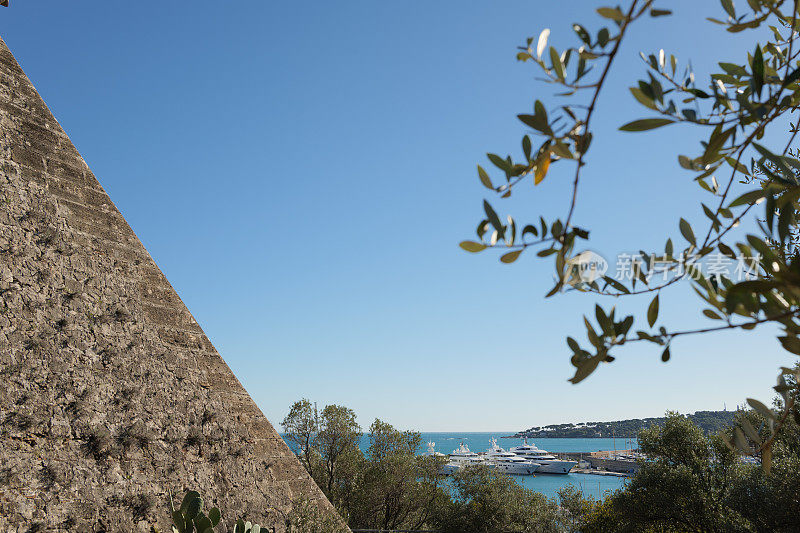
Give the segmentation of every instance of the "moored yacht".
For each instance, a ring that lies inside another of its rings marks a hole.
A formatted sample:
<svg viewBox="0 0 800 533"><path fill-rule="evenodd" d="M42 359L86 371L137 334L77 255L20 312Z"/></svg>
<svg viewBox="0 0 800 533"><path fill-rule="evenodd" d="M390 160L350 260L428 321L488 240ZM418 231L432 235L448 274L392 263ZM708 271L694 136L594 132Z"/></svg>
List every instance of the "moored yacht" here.
<svg viewBox="0 0 800 533"><path fill-rule="evenodd" d="M485 460L477 454L469 450L469 448L462 442L459 447L454 450L449 456L449 460L442 468L442 473L447 474L452 474L463 468L474 465L482 464Z"/></svg>
<svg viewBox="0 0 800 533"><path fill-rule="evenodd" d="M577 465L577 461L561 460L544 450L540 449L533 444L529 444L525 438L523 445L511 448L510 451L519 456L536 463L541 464L536 473L561 474L567 474L571 469Z"/></svg>
<svg viewBox="0 0 800 533"><path fill-rule="evenodd" d="M532 475L540 468L539 464L514 453L500 448L497 444L496 439L492 438L490 441L490 445L485 454L486 463L495 469L507 474L518 475Z"/></svg>
<svg viewBox="0 0 800 533"><path fill-rule="evenodd" d="M435 451L435 442L431 441L427 442L427 451L422 454L424 456L441 457L445 457L445 454Z"/></svg>

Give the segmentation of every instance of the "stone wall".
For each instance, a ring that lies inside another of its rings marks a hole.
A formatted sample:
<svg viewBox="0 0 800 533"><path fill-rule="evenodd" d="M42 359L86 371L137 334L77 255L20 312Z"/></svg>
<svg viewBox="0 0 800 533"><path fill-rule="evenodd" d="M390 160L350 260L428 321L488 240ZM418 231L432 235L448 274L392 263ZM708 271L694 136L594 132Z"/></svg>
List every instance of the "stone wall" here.
<svg viewBox="0 0 800 533"><path fill-rule="evenodd" d="M237 380L104 191L6 47L0 39L0 531L149 531L152 523L169 532L168 492L180 495L186 489L196 489L220 507L225 518L244 516L283 532L286 515L298 499L309 498L330 513L333 509Z"/></svg>

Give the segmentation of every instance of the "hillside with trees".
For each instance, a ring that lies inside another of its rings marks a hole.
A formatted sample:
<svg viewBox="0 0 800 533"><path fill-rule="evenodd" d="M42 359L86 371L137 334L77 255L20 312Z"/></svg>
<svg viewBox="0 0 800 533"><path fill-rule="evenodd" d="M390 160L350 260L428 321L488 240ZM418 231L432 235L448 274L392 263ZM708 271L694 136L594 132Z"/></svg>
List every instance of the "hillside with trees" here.
<svg viewBox="0 0 800 533"><path fill-rule="evenodd" d="M584 422L575 424L567 423L535 427L516 433L514 437L541 438L600 438L607 437L636 438L640 431L655 426L662 426L666 419L662 416L649 418L624 420L608 422ZM690 420L706 434L715 434L724 429L728 428L735 420L737 411L699 411L685 416Z"/></svg>

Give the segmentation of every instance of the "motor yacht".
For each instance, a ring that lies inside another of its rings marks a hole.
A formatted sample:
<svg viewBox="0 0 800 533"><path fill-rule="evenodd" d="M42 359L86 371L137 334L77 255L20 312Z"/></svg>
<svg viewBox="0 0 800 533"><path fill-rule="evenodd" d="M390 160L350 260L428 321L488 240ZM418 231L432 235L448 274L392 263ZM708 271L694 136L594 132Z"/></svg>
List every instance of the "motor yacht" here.
<svg viewBox="0 0 800 533"><path fill-rule="evenodd" d="M441 457L445 457L445 454L435 451L435 443L431 441L430 441L428 442L427 443L427 451L422 454L424 456Z"/></svg>
<svg viewBox="0 0 800 533"><path fill-rule="evenodd" d="M540 449L533 444L529 444L525 438L523 445L511 448L510 451L523 458L539 464L540 466L536 472L538 473L557 474L567 474L571 469L577 465L577 461L561 460L548 452Z"/></svg>
<svg viewBox="0 0 800 533"><path fill-rule="evenodd" d="M496 439L492 438L490 441L490 446L487 450L484 456L487 464L496 470L513 475L532 475L540 468L539 464L514 453L500 448L497 444Z"/></svg>
<svg viewBox="0 0 800 533"><path fill-rule="evenodd" d="M466 467L485 463L484 459L476 453L469 450L469 448L462 442L459 447L454 450L448 457L448 461L442 468L442 473L447 474L452 474Z"/></svg>

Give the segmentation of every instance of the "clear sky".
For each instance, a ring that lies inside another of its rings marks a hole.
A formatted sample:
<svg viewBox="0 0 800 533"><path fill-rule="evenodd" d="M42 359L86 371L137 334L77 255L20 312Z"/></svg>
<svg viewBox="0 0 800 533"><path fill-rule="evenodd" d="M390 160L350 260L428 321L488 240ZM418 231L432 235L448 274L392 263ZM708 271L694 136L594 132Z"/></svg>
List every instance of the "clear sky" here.
<svg viewBox="0 0 800 533"><path fill-rule="evenodd" d="M545 424L661 415L666 410L730 409L750 395L769 401L778 365L793 363L770 332L676 340L671 363L661 364L658 351L644 345L628 348L579 386L572 385L565 335L582 333L581 313L592 312L595 300L577 294L543 300L551 284L552 263L525 256L509 267L490 255L473 256L460 251L458 242L473 235L485 195L474 170L486 151L517 152L524 127L514 116L531 108L534 97L547 97L550 89L534 80L534 69L515 60L515 47L548 26L557 47L574 43L573 21L597 29L596 3L505 0L501 2L252 1L138 2L17 0L0 12L0 33L107 191L237 376L273 423L278 424L293 401L302 397L353 407L365 428L376 416L402 428L435 431L510 431ZM632 31L601 100L575 223L593 228L590 247L606 255L662 247L668 234L678 241L677 220L681 216L700 222L702 193L678 166L674 155L698 150L693 131L674 127L636 136L615 131L620 124L647 115L625 89L645 72L637 53L663 48L707 74L713 56L740 62L751 45L703 20L721 14L718 2L672 1L675 16L645 21ZM525 186L513 201L495 204L519 217L565 215L572 169L563 164L538 187ZM688 284L662 294L662 319L675 327L708 325ZM648 304L642 300L619 303L623 311Z"/></svg>

